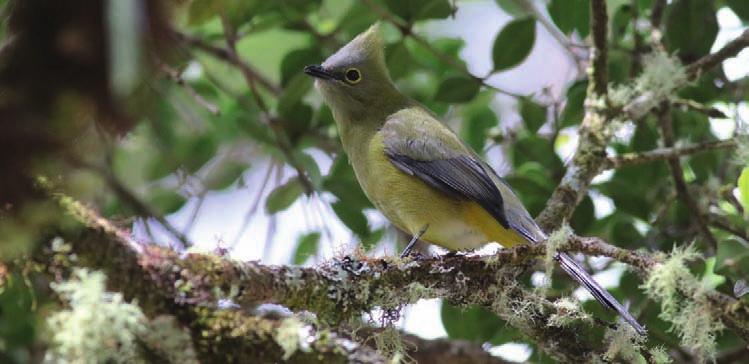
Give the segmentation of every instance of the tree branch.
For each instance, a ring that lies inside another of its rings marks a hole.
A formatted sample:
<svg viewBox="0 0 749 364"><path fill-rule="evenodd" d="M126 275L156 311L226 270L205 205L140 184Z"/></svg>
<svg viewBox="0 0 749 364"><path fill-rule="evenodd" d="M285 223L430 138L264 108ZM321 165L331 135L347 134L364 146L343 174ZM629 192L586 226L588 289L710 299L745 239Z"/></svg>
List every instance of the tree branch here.
<svg viewBox="0 0 749 364"><path fill-rule="evenodd" d="M201 95L188 83L181 77L179 72L160 60L156 60L157 64L162 72L178 85L182 86L185 90L196 102L210 113L214 115L218 115L221 113L219 107L207 100Z"/></svg>
<svg viewBox="0 0 749 364"><path fill-rule="evenodd" d="M687 74L691 80L696 79L703 72L716 66L729 58L735 57L740 51L749 46L749 30L745 30L741 35L728 43L722 48L716 52L703 57L691 64L687 68Z"/></svg>
<svg viewBox="0 0 749 364"><path fill-rule="evenodd" d="M709 228L701 207L696 202L689 191L678 156L670 156L667 160L672 176L678 196L687 206L691 214L701 233L707 242L713 255L717 251L717 241ZM674 142L674 138L670 107L665 103L658 111L658 118L664 143L667 148L673 148Z"/></svg>
<svg viewBox="0 0 749 364"><path fill-rule="evenodd" d="M598 323L571 316L564 327L552 326L552 316L570 315L545 298L522 287L517 283L517 274L527 267L531 258L545 254L546 244L522 245L488 256L457 256L423 260L375 259L347 255L316 267L268 266L255 262L238 262L215 254L189 254L182 256L167 247L134 244L125 233L81 204L67 199L60 199L62 206L88 227L80 235L69 239L78 258L77 264L105 270L110 278L110 286L122 291L129 299L136 298L146 314L170 313L191 329L196 349L205 362L227 361L219 354L231 355L234 360L278 360L279 351L269 332L277 328L276 324L245 316L240 311L216 310L219 301L228 300L248 310L261 303L279 303L291 309L313 312L322 324L335 324L379 308L390 310L426 298L443 298L456 306L479 305L491 310L519 330L555 359L567 362L586 362L601 355L601 342L587 326ZM573 236L558 250L608 256L631 265L644 277L661 262L662 255L650 256L609 245L597 238ZM749 308L734 298L709 290L705 295L721 320L744 338L749 338ZM357 356L370 357L371 352L341 341L342 352L334 340L312 345L312 352L322 356L337 355L329 359L335 362ZM306 362L307 354L300 352L292 362ZM326 337L335 333L325 332Z"/></svg>
<svg viewBox="0 0 749 364"><path fill-rule="evenodd" d="M169 265L169 261L158 259L168 251L171 258L178 259L177 254L169 248L143 245L133 248L133 242L126 238L127 234L79 203L66 200L61 203L79 218L88 219L87 227L76 236L67 236L76 254L76 264L103 270L107 273L109 289L121 291L128 300L136 299L138 304L147 316L154 317L160 314L174 315L181 324L190 329L192 340L201 362L212 363L286 362L293 363L361 363L384 364L385 360L375 351L324 329L316 329L298 323L308 333L298 338L298 349L291 352L282 345L285 321L260 317L247 316L242 311L218 308L218 302L214 300L184 300L182 291L189 291L185 283L175 279L182 274ZM44 262L52 274L70 266L69 262L52 249L40 249L36 258ZM213 256L212 264L220 264L221 258ZM197 274L211 274L209 269L201 271ZM293 335L288 340L296 339Z"/></svg>
<svg viewBox="0 0 749 364"><path fill-rule="evenodd" d="M589 84L585 101L586 112L578 132L580 143L573 156L571 165L567 169L560 183L554 191L546 206L537 219L540 225L547 231L553 231L560 227L564 221L569 220L576 207L586 194L590 182L600 171L606 157L605 148L610 138L604 130L610 119L610 115L603 112L602 107L608 104L607 97L608 84L607 45L608 18L605 0L591 0L591 18L590 25L594 48L590 52Z"/></svg>
<svg viewBox="0 0 749 364"><path fill-rule="evenodd" d="M727 140L706 142L698 144L682 147L668 147L660 148L645 152L639 153L626 153L621 155L609 156L605 163L604 169L613 169L627 166L640 164L672 158L676 158L709 151L725 149L731 149L736 147L736 139L729 139Z"/></svg>
<svg viewBox="0 0 749 364"><path fill-rule="evenodd" d="M587 110L579 131L580 139L579 145L567 170L560 183L553 193L546 206L537 219L540 225L548 231L553 231L561 225L562 221L569 220L576 207L586 194L591 181L597 175L604 170L608 160L605 156L605 149L610 137L606 135L603 126L607 120L620 114L632 120L637 120L648 113L656 106L666 100L649 98L645 106L641 99L644 95L635 96L632 101L620 110L609 111L605 113L599 112L596 108L602 100L597 100L591 90L601 89L601 86L596 86L597 79L592 76L586 101ZM686 73L689 78L693 79L703 72L719 64L724 60L734 56L749 45L749 29L740 36L727 44L717 52L704 56L687 67ZM592 28L596 21L591 19L592 35L596 35ZM590 6L600 6L595 4L603 1L592 1ZM590 56L594 57L601 52L593 51ZM594 58L591 62L593 69L597 63ZM686 81L677 87L683 87L687 85ZM594 44L601 44L601 41L594 41ZM590 73L594 75L598 72L594 70Z"/></svg>

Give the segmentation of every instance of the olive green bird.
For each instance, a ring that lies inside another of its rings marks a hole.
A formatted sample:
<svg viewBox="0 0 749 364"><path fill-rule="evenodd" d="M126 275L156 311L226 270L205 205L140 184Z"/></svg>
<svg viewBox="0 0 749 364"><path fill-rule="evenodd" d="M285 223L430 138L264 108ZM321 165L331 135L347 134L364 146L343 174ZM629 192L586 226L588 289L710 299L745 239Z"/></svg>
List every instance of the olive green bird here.
<svg viewBox="0 0 749 364"><path fill-rule="evenodd" d="M376 23L319 65L305 66L305 73L316 78L315 84L333 113L345 151L363 190L374 205L397 227L413 236L404 255L418 238L451 250L470 250L494 241L506 247L524 243L542 243L548 238L529 214L507 183L501 178L428 109L398 91L391 79L384 60L384 45ZM604 289L569 255L560 252L556 258L562 268L589 291L603 305L616 311L642 335L645 331L620 303Z"/></svg>

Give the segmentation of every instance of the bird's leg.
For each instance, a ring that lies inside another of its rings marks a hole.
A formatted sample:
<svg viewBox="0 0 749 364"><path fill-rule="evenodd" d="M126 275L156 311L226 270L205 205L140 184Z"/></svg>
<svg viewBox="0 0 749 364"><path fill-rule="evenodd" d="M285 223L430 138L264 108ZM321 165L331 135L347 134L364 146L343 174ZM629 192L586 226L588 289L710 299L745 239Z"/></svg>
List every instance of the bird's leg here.
<svg viewBox="0 0 749 364"><path fill-rule="evenodd" d="M403 251L400 256L400 258L403 258L409 255L415 244L423 235L426 231L428 229L429 225L428 224L421 228L421 230L415 235L414 235L407 245Z"/></svg>

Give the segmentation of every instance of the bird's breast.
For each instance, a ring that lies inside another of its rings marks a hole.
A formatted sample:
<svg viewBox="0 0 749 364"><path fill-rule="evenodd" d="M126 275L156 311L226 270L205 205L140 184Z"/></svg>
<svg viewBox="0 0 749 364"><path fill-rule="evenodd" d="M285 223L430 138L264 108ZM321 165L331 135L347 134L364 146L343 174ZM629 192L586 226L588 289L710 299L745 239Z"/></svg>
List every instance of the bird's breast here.
<svg viewBox="0 0 749 364"><path fill-rule="evenodd" d="M468 250L477 248L489 242L496 241L505 246L512 246L523 240L517 234L504 228L487 212L475 202L450 196L441 191L430 186L414 176L409 175L396 168L385 154L382 136L377 133L362 150L366 151L363 155L349 156L357 177L364 192L372 202L394 225L410 234L417 234L424 226L429 226L421 239L452 250Z"/></svg>

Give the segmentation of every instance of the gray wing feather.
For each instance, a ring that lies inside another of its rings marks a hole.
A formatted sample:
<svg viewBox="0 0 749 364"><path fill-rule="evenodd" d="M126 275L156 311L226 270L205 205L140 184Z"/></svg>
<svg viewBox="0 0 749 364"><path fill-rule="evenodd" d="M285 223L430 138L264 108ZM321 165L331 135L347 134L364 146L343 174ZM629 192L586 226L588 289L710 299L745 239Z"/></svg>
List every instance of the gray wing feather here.
<svg viewBox="0 0 749 364"><path fill-rule="evenodd" d="M426 161L417 160L402 154L398 154L386 148L386 154L394 165L403 172L416 176L428 184L454 197L468 199L475 201L494 217L504 228L511 228L505 214L502 195L479 162L469 156L460 156L452 158Z"/></svg>

